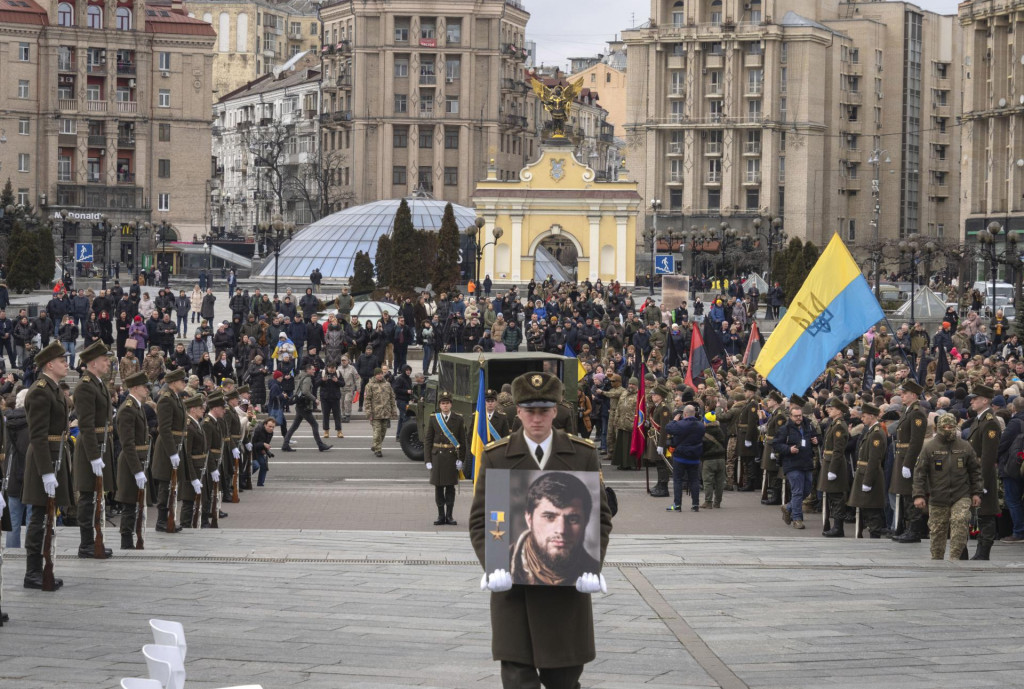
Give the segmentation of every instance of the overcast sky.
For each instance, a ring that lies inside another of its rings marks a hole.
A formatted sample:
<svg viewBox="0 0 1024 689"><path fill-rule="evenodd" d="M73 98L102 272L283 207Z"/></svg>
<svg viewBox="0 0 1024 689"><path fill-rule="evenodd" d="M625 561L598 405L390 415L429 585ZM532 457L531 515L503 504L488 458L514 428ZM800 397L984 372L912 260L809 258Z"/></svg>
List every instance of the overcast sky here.
<svg viewBox="0 0 1024 689"><path fill-rule="evenodd" d="M624 29L646 22L650 16L651 0L523 0L525 7L531 14L527 29L527 37L537 43L538 62L567 68L567 57L586 56L605 52L606 41L611 40ZM956 14L957 0L923 0L918 4L924 9L941 13Z"/></svg>

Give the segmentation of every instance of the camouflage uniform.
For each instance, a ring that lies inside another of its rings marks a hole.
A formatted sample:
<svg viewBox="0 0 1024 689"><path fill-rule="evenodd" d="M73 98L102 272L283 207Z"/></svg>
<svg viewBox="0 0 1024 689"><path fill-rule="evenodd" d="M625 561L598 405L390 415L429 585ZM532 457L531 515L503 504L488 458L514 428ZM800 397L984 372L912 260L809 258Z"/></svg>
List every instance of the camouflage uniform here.
<svg viewBox="0 0 1024 689"><path fill-rule="evenodd" d="M397 408L394 390L386 380L377 381L375 377L368 382L364 392L365 396L364 407L368 416L370 417L373 430L373 440L371 450L380 457L382 444L386 436L387 428L391 419L397 419Z"/></svg>
<svg viewBox="0 0 1024 689"><path fill-rule="evenodd" d="M971 496L982 494L982 476L981 465L971 444L957 437L950 443L936 435L924 444L913 472L913 498L925 498L928 502L931 558L941 560L944 556L947 532L950 536L949 559L958 560L967 545L971 503Z"/></svg>
<svg viewBox="0 0 1024 689"><path fill-rule="evenodd" d="M637 392L626 390L619 400L614 417L609 419L609 426L615 429L615 439L612 463L619 469L632 469L636 467L636 460L630 455L631 433L637 405Z"/></svg>

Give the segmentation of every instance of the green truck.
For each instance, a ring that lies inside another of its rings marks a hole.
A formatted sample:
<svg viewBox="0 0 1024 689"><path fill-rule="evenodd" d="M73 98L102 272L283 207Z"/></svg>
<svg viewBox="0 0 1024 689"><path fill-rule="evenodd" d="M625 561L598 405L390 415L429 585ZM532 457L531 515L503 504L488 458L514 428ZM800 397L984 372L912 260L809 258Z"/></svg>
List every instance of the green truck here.
<svg viewBox="0 0 1024 689"><path fill-rule="evenodd" d="M514 353L443 353L439 355L439 374L428 377L424 394L419 400L409 404L406 410L406 420L399 435L401 448L408 458L415 461L422 461L424 457L422 438L430 415L438 412L437 401L439 389L449 391L453 399L453 411L462 415L469 428L476 407L479 388L478 371L483 370L486 389L500 390L503 385L526 373L543 371L558 375L565 387L565 399L576 413L578 369L577 359L555 354L535 352L518 352Z"/></svg>

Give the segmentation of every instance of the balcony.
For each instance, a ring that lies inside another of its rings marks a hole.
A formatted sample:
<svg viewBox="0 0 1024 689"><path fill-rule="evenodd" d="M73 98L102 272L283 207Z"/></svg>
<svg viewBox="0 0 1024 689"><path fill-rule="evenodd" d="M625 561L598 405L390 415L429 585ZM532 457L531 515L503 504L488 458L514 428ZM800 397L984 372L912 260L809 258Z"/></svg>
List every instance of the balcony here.
<svg viewBox="0 0 1024 689"><path fill-rule="evenodd" d="M65 147L73 147L77 146L77 134L73 133L62 133L64 132L58 134L58 146Z"/></svg>
<svg viewBox="0 0 1024 689"><path fill-rule="evenodd" d="M927 188L927 193L930 198L949 198L949 185L945 183L929 182Z"/></svg>
<svg viewBox="0 0 1024 689"><path fill-rule="evenodd" d="M749 141L744 143L744 155L757 156L761 154L761 142L755 142Z"/></svg>
<svg viewBox="0 0 1024 689"><path fill-rule="evenodd" d="M527 51L521 47L510 43L505 45L502 51L504 55L518 62L522 62L526 60L527 56Z"/></svg>
<svg viewBox="0 0 1024 689"><path fill-rule="evenodd" d="M682 124L686 122L685 115L681 112L672 112L669 116L668 122L671 124Z"/></svg>
<svg viewBox="0 0 1024 689"><path fill-rule="evenodd" d="M77 99L70 99L58 98L58 109L62 112L76 112L78 109L78 103Z"/></svg>
<svg viewBox="0 0 1024 689"><path fill-rule="evenodd" d="M87 111L92 112L106 112L108 109L108 102L104 100L87 100Z"/></svg>
<svg viewBox="0 0 1024 689"><path fill-rule="evenodd" d="M683 184L683 173L678 171L674 171L669 173L667 182L670 184Z"/></svg>
<svg viewBox="0 0 1024 689"><path fill-rule="evenodd" d="M437 74L420 74L419 79L419 85L424 86L433 86L437 84Z"/></svg>
<svg viewBox="0 0 1024 689"><path fill-rule="evenodd" d="M138 110L138 101L117 101L117 110L119 113L130 114L135 114Z"/></svg>
<svg viewBox="0 0 1024 689"><path fill-rule="evenodd" d="M106 75L107 67L105 62L101 63L87 63L87 73L92 74Z"/></svg>
<svg viewBox="0 0 1024 689"><path fill-rule="evenodd" d="M841 72L845 74L854 75L860 75L863 73L862 64L859 62L849 62L841 64Z"/></svg>
<svg viewBox="0 0 1024 689"><path fill-rule="evenodd" d="M114 209L149 211L149 205L141 187L120 186L83 185L57 182L57 196L59 205L99 211Z"/></svg>
<svg viewBox="0 0 1024 689"><path fill-rule="evenodd" d="M667 150L668 155L678 156L683 154L683 142L669 142Z"/></svg>
<svg viewBox="0 0 1024 689"><path fill-rule="evenodd" d="M135 173L127 172L122 172L117 174L117 185L134 185L136 177Z"/></svg>
<svg viewBox="0 0 1024 689"><path fill-rule="evenodd" d="M709 171L705 173L705 185L720 185L722 180L722 175L721 171Z"/></svg>
<svg viewBox="0 0 1024 689"><path fill-rule="evenodd" d="M58 58L57 66L58 72L75 72L76 70L72 59L62 59Z"/></svg>
<svg viewBox="0 0 1024 689"><path fill-rule="evenodd" d="M853 105L861 105L863 102L862 92L858 90L859 91L846 91L842 93L840 99L842 103Z"/></svg>
<svg viewBox="0 0 1024 689"><path fill-rule="evenodd" d="M301 29L297 30L289 30L288 35L289 40L302 40L303 36Z"/></svg>
<svg viewBox="0 0 1024 689"><path fill-rule="evenodd" d="M136 73L136 67L135 63L131 62L117 62L117 75L125 75L134 76Z"/></svg>
<svg viewBox="0 0 1024 689"><path fill-rule="evenodd" d="M764 58L763 54L746 54L744 57L744 67L755 68L763 66L764 62Z"/></svg>
<svg viewBox="0 0 1024 689"><path fill-rule="evenodd" d="M89 147L94 148L106 148L106 136L103 134L94 135L96 134L90 134L87 139Z"/></svg>
<svg viewBox="0 0 1024 689"><path fill-rule="evenodd" d="M705 155L710 156L720 156L722 153L722 142L706 142L704 146L704 151Z"/></svg>
<svg viewBox="0 0 1024 689"><path fill-rule="evenodd" d="M513 128L525 129L528 124L527 117L516 115L506 115L506 125Z"/></svg>
<svg viewBox="0 0 1024 689"><path fill-rule="evenodd" d="M253 122L249 121L241 121L237 123L235 127L237 131L241 132L246 131L251 128Z"/></svg>
<svg viewBox="0 0 1024 689"><path fill-rule="evenodd" d="M685 96L685 86L677 84L671 87L668 95L671 98L680 98Z"/></svg>
<svg viewBox="0 0 1024 689"><path fill-rule="evenodd" d="M117 140L117 149L135 149L135 140L134 136L122 137L124 136L119 136Z"/></svg>
<svg viewBox="0 0 1024 689"><path fill-rule="evenodd" d="M351 110L339 110L331 113L331 120L334 122L350 122L352 118L352 114Z"/></svg>
<svg viewBox="0 0 1024 689"><path fill-rule="evenodd" d="M746 172L743 181L744 186L759 185L761 181L761 176L760 172Z"/></svg>
<svg viewBox="0 0 1024 689"><path fill-rule="evenodd" d="M711 97L720 98L722 95L722 87L721 83L710 83L706 85L705 94L706 97Z"/></svg>
<svg viewBox="0 0 1024 689"><path fill-rule="evenodd" d="M721 69L724 65L724 55L717 53L710 53L705 56L705 60L704 67L710 69Z"/></svg>
<svg viewBox="0 0 1024 689"><path fill-rule="evenodd" d="M338 75L335 83L339 88L346 89L352 89L352 78L350 74Z"/></svg>

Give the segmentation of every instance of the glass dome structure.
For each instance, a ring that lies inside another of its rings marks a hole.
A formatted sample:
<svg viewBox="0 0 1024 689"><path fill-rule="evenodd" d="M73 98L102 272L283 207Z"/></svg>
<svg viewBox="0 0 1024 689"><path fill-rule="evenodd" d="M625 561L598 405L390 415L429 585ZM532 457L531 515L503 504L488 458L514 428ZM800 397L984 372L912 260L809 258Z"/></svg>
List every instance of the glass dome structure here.
<svg viewBox="0 0 1024 689"><path fill-rule="evenodd" d="M372 260L376 253L378 238L391 234L400 199L373 202L345 209L318 220L299 231L282 247L279 259L278 274L282 276L307 277L315 268L319 268L324 278L346 278L352 276L354 260L357 251L368 252ZM411 211L413 226L417 229L439 231L446 202L426 197L414 196L406 199ZM471 208L453 204L453 210L460 233L475 222L476 212ZM262 268L260 275L266 277L274 275L274 262L272 257Z"/></svg>

